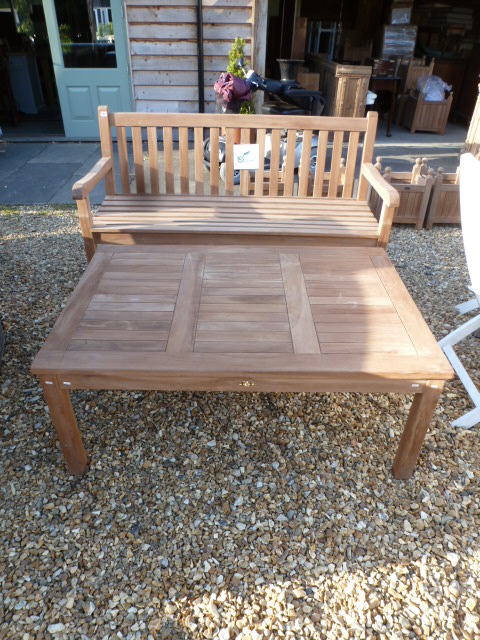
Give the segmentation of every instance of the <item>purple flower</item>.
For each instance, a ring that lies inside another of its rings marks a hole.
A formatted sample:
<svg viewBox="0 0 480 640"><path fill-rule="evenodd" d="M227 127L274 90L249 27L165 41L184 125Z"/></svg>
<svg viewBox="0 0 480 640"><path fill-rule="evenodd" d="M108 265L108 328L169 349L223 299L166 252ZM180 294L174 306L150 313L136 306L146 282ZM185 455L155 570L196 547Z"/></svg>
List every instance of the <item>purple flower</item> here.
<svg viewBox="0 0 480 640"><path fill-rule="evenodd" d="M245 80L237 77L230 73L222 73L217 81L215 82L214 87L215 92L225 103L229 103L233 101L238 101L242 102L250 99L251 95L251 88Z"/></svg>

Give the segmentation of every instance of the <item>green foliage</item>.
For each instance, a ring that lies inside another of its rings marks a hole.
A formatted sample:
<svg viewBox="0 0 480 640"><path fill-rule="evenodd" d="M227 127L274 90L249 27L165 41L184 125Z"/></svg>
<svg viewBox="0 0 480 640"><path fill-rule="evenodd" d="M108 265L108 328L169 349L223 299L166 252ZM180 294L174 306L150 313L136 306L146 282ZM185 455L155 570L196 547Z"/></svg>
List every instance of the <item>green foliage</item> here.
<svg viewBox="0 0 480 640"><path fill-rule="evenodd" d="M237 68L236 64L239 59L245 59L245 55L244 50L247 42L244 39L236 37L234 42L228 54L229 59L229 63L226 69L227 72L239 78L245 78L245 74L248 69L246 62L245 63L244 68ZM239 113L247 114L251 114L255 113L255 110L252 97L250 100L243 102Z"/></svg>
<svg viewBox="0 0 480 640"><path fill-rule="evenodd" d="M65 24L59 24L59 33L62 51L64 53L70 53L72 49L72 39L70 33L70 29L69 25Z"/></svg>
<svg viewBox="0 0 480 640"><path fill-rule="evenodd" d="M31 0L13 0L13 6L17 14L19 22L18 28L18 32L31 36L34 36L34 28L33 23L30 16L31 12Z"/></svg>
<svg viewBox="0 0 480 640"><path fill-rule="evenodd" d="M226 70L233 75L240 78L244 78L244 70L236 67L237 61L245 57L244 51L246 43L244 39L236 37L234 42L228 54L229 59L229 63Z"/></svg>
<svg viewBox="0 0 480 640"><path fill-rule="evenodd" d="M113 35L113 26L112 22L111 22L103 24L99 24L98 27L97 37L104 37Z"/></svg>

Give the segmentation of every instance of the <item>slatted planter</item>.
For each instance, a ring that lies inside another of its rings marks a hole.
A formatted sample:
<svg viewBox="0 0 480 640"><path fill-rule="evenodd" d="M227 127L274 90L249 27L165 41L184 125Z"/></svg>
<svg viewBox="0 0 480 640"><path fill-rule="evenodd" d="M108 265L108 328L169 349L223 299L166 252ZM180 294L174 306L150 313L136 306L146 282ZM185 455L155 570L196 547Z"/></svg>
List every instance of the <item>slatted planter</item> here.
<svg viewBox="0 0 480 640"><path fill-rule="evenodd" d="M459 181L459 169L454 173L444 173L443 169L439 168L434 180L431 199L427 214L425 227L432 230L433 224L442 223L452 223L457 224L461 223L460 212Z"/></svg>
<svg viewBox="0 0 480 640"><path fill-rule="evenodd" d="M393 220L394 223L413 224L418 231L423 227L434 182L434 170L428 167L426 159L417 158L411 172L392 172L391 167L386 167L383 176L399 193L400 197L400 203ZM379 214L379 209L378 196L375 194L371 196L370 203L372 210L376 212L377 218ZM381 171L381 159L380 156L377 160L376 168Z"/></svg>
<svg viewBox="0 0 480 640"><path fill-rule="evenodd" d="M415 95L409 95L404 108L403 124L414 134L417 130L421 131L444 134L453 99L453 93L446 100L438 101L425 101L422 93L418 93Z"/></svg>

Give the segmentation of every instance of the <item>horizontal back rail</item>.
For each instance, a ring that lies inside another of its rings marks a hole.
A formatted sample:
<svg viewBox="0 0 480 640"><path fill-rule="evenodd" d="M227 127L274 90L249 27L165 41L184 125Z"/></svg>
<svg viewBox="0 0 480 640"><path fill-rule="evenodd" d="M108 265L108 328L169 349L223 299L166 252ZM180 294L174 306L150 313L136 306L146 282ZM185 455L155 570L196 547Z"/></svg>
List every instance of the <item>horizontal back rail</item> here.
<svg viewBox="0 0 480 640"><path fill-rule="evenodd" d="M146 127L152 126L161 127L165 126L178 127L197 127L208 128L213 126L222 127L258 129L285 129L287 123L289 128L306 129L324 131L333 131L337 130L366 132L369 119L378 119L378 113L369 111L366 118L311 116L291 116L261 115L249 114L247 119L244 114L208 114L192 113L188 114L170 113L156 113L120 112L110 113L106 107L98 107L103 111L107 111L110 128L114 126L129 127L135 126Z"/></svg>
<svg viewBox="0 0 480 640"><path fill-rule="evenodd" d="M129 194L233 195L292 196L320 198L353 198L356 178L361 180L356 196L364 200L366 195L360 172L360 164L372 161L378 114L371 112L364 118L302 116L152 113L110 113L106 107L99 107L99 116L103 155L111 150L111 129L116 128L120 184L113 183L107 190L108 196L116 193ZM234 161L236 147L238 143L258 145L259 167L239 170Z"/></svg>

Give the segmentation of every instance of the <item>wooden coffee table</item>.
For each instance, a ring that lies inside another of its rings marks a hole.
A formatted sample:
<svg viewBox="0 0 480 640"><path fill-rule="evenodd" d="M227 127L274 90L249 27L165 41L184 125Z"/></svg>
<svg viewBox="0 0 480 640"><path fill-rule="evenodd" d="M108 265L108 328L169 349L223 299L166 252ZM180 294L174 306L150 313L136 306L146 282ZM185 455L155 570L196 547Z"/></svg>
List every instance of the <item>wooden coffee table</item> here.
<svg viewBox="0 0 480 640"><path fill-rule="evenodd" d="M277 392L393 392L415 395L393 465L394 477L402 479L410 477L445 381L453 377L452 369L383 249L362 247L330 248L217 246L125 246L101 245L30 369L39 377L70 473L84 474L88 460L68 394L76 389L244 391Z"/></svg>

